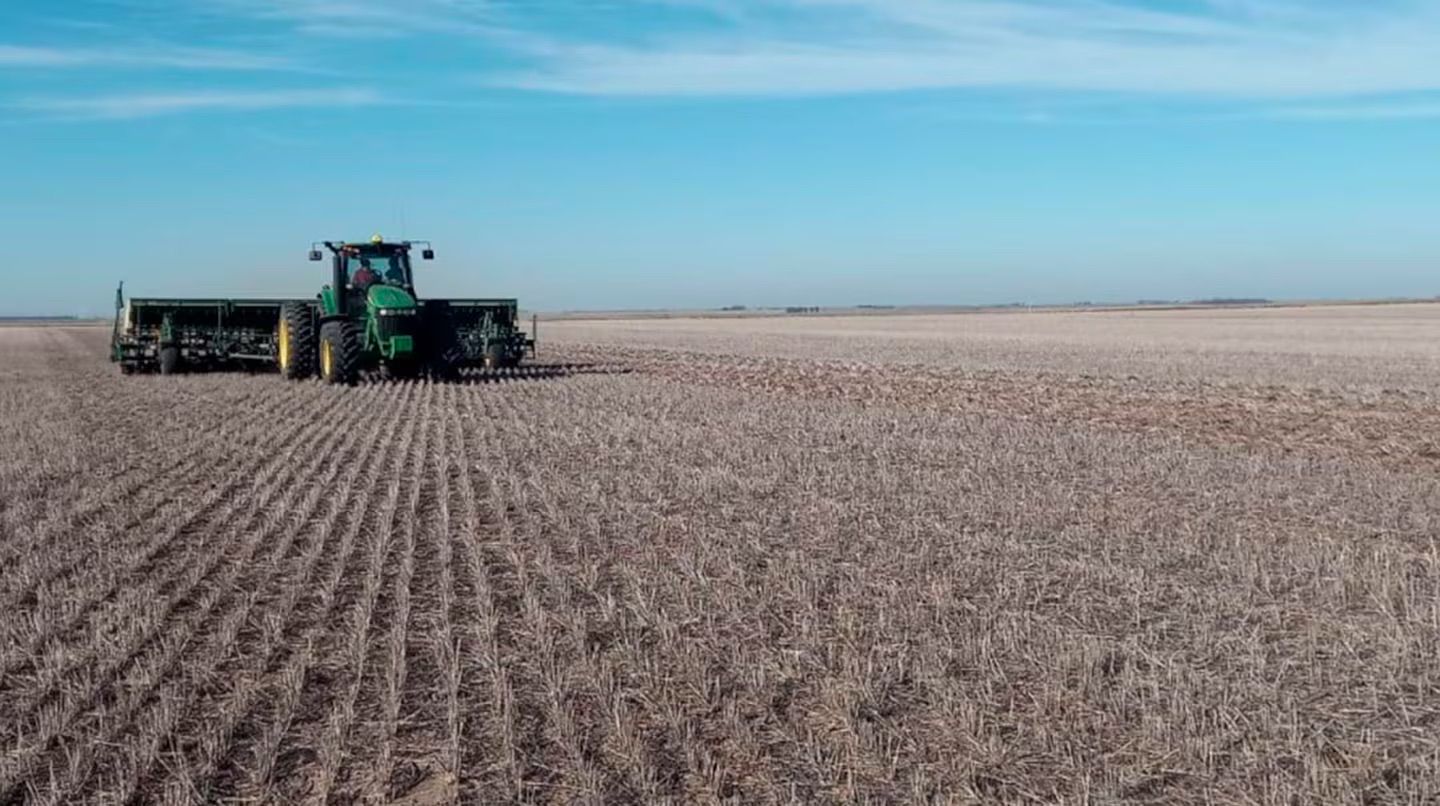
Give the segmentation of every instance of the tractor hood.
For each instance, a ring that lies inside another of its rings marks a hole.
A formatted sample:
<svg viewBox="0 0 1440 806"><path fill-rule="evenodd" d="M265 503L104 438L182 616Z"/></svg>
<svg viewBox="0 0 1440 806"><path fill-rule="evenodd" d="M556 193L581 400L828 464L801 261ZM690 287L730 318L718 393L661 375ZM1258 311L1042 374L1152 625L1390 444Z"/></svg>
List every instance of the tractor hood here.
<svg viewBox="0 0 1440 806"><path fill-rule="evenodd" d="M386 285L374 285L367 292L367 302L370 307L376 309L409 309L417 307L415 299L403 289Z"/></svg>

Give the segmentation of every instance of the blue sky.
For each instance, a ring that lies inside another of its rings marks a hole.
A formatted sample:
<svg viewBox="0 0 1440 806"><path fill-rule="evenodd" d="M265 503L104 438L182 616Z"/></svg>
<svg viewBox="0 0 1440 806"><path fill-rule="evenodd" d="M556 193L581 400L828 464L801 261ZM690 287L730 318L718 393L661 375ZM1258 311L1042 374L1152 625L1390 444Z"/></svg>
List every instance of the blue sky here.
<svg viewBox="0 0 1440 806"><path fill-rule="evenodd" d="M12 268L0 313L104 312L117 279L138 294L308 296L323 279L304 256L311 239L385 236L433 239L440 257L421 277L424 295L513 295L540 309L791 304L1057 302L1146 298L1428 296L1440 293L1440 2L1432 0L308 0L8 0L0 9L0 146L7 188L0 201Z"/></svg>

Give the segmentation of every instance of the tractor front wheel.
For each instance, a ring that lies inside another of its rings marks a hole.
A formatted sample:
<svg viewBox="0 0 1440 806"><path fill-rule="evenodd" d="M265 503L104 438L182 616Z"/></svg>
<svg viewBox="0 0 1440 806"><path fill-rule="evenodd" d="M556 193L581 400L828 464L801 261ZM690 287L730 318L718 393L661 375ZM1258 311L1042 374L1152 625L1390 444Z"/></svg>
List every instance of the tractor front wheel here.
<svg viewBox="0 0 1440 806"><path fill-rule="evenodd" d="M321 328L319 344L320 376L327 384L353 384L357 378L360 360L360 341L354 325L347 321L334 321L324 323Z"/></svg>
<svg viewBox="0 0 1440 806"><path fill-rule="evenodd" d="M310 306L294 303L287 303L282 306L277 335L277 363L282 376L288 380L298 380L310 377L314 372L314 361L316 354L315 334Z"/></svg>

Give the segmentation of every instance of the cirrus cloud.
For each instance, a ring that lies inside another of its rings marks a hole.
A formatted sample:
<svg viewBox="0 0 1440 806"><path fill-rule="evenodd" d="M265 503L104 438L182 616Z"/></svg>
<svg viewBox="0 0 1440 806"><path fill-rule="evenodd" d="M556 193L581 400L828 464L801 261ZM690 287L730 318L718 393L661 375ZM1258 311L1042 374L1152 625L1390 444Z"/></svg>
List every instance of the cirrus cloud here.
<svg viewBox="0 0 1440 806"><path fill-rule="evenodd" d="M1068 90L1246 98L1364 95L1440 90L1440 3L1391 0L1346 5L1322 1L1303 6L1283 0L1210 0L1181 11L1119 0L758 0L742 4L750 13L715 15L711 29L624 42L558 38L537 54L536 65L485 79L495 85L537 91L604 96L783 96L978 88Z"/></svg>
<svg viewBox="0 0 1440 806"><path fill-rule="evenodd" d="M240 112L306 107L321 108L374 106L389 103L382 95L370 89L343 88L339 89L205 91L164 93L133 93L80 97L27 99L10 105L31 113L62 119L105 120L145 118L199 111Z"/></svg>
<svg viewBox="0 0 1440 806"><path fill-rule="evenodd" d="M169 68L187 70L242 71L284 70L294 66L290 60L280 56L219 48L155 46L97 47L53 47L0 44L0 68L94 68L117 67L140 68Z"/></svg>

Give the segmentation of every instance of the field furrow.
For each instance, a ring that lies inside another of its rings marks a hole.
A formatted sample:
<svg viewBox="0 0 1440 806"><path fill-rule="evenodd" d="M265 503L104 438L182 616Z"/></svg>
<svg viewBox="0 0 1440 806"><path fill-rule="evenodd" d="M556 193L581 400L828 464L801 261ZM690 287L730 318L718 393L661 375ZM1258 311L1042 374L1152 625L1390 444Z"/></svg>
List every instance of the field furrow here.
<svg viewBox="0 0 1440 806"><path fill-rule="evenodd" d="M459 676L459 705L463 713L457 787L462 799L475 799L490 792L500 801L520 799L522 785L513 676L502 655L501 621L503 614L495 573L480 546L480 536L491 528L474 468L484 456L470 433L478 425L474 409L461 404L471 402L468 389L463 398L446 411L447 457L455 473L452 511L458 514L450 537L454 555L463 569L456 574L456 599L462 623L457 663Z"/></svg>
<svg viewBox="0 0 1440 806"><path fill-rule="evenodd" d="M358 682L355 723L345 743L350 746L337 777L336 798L385 803L390 800L396 760L396 741L402 719L401 700L409 669L410 630L413 626L412 598L415 577L417 536L423 537L433 502L433 477L428 475L433 433L439 422L433 406L435 389L427 384L406 417L416 425L417 435L403 437L404 464L396 480L403 490L392 520L380 527L393 537L393 547L379 571L382 576L371 618L373 623L387 625L370 636L364 674Z"/></svg>
<svg viewBox="0 0 1440 806"><path fill-rule="evenodd" d="M217 470L216 460L237 459L275 435L255 425L280 423L293 431L304 428L306 419L314 415L314 397L304 393L275 396L255 387L232 399L238 414L216 424L209 416L209 405L189 405L198 399L167 399L165 388L143 387L113 400L89 401L80 384L65 390L64 399L82 401L79 406L70 406L71 427L85 438L124 443L132 448L98 480L73 473L77 498L48 493L49 517L26 524L0 546L0 568L8 569L0 584L0 603L12 606L41 598L44 589L78 570L94 566L95 553L111 550L116 536L127 537L139 523L168 517L159 510L207 488ZM185 448L171 452L166 438L187 437ZM84 582L60 590L58 597ZM118 411L130 414L117 419L113 414ZM42 609L47 603L35 603L34 609ZM127 517L122 526L113 519ZM53 546L45 551L36 551L39 546ZM158 403L165 411L154 411Z"/></svg>
<svg viewBox="0 0 1440 806"><path fill-rule="evenodd" d="M26 708L27 690L40 697L55 689L55 682L77 669L93 671L85 651L95 635L132 635L138 643L148 639L164 620L166 596L184 596L183 580L199 580L216 567L223 554L210 550L219 540L208 524L227 522L257 503L256 491L274 494L264 487L278 476L285 481L295 478L294 457L321 444L322 434L310 433L305 440L293 444L287 450L251 457L249 466L234 469L226 474L224 483L213 485L201 498L189 502L189 512L160 529L140 532L148 535L148 543L135 546L136 555L114 561L106 576L92 582L91 595L79 597L59 613L65 620L47 631L45 621L37 624L39 640L32 643L33 654L28 658L18 657L31 668L11 669L0 685L11 694L9 702L18 712ZM155 609L149 622L136 617L136 602Z"/></svg>
<svg viewBox="0 0 1440 806"><path fill-rule="evenodd" d="M356 508L354 499L343 491L357 489L362 500L370 500L378 486L382 454L369 449L375 444L392 442L408 399L405 395L387 395L372 408L362 403L352 411L373 413L355 450L337 459L348 470L343 482L333 487L328 499L330 507L318 526L327 566L319 583L294 594L292 609L276 614L266 628L275 632L275 651L266 661L261 679L252 686L263 693L252 706L237 715L235 734L249 737L248 741L239 741L220 766L209 788L214 798L270 799L277 784L277 770L290 759L281 758L281 747L301 713L303 695L320 696L309 684L324 689L312 676L320 677L328 673L316 666L318 649L343 609L353 602L356 586L343 585L366 567L366 560L354 551L369 520L365 507Z"/></svg>
<svg viewBox="0 0 1440 806"><path fill-rule="evenodd" d="M592 323L570 329L595 335L544 355L555 367L469 376L459 382L289 383L270 375L119 376L104 360L105 330L0 328L0 609L0 805L79 803L811 803L900 802L1189 804L1428 803L1440 798L1440 490L1423 430L1440 416L1440 401L1426 384L1390 391L1352 385L1315 362L1311 385L1250 383L1276 362L1229 368L1212 384L1192 355L1179 378L1150 356L1125 376L1122 350L1098 357L1070 376L1055 355L1004 365L1020 346L985 352L986 369L961 368L937 336L906 359L848 360L815 340L689 336L653 346L658 329ZM1366 378L1398 377L1410 360L1367 370Z"/></svg>
<svg viewBox="0 0 1440 806"><path fill-rule="evenodd" d="M361 566L351 588L359 587L353 602L338 614L339 624L332 624L332 632L323 638L319 656L325 660L326 687L316 702L310 702L312 718L294 723L293 732L282 739L279 755L290 755L296 766L283 772L288 779L278 795L285 798L307 797L326 802L334 791L355 722L361 686L366 675L377 601L385 578L385 566L395 539L394 527L401 502L405 466L414 459L411 451L417 425L410 409L420 396L421 384L401 384L406 405L403 415L396 416L400 426L392 440L373 447L387 458L374 472L381 480L382 496L357 496L355 490L342 491L348 506L365 510L369 516L361 530L366 564ZM294 751L286 751L287 742Z"/></svg>
<svg viewBox="0 0 1440 806"><path fill-rule="evenodd" d="M261 600L250 609L255 611L233 650L221 656L221 666L188 682L197 689L180 700L189 703L173 731L165 737L159 755L169 761L143 769L134 789L181 802L198 792L208 798L220 763L231 754L238 725L259 706L266 691L264 679L288 635L293 636L306 613L299 608L301 598L311 593L320 574L323 556L343 561L343 547L335 546L337 518L344 504L332 491L352 486L364 470L368 447L384 423L366 418L363 409L348 408L348 416L335 422L333 433L341 438L341 444L323 454L329 460L305 489L305 501L289 509L286 527L299 537L291 553L269 571L263 588L255 588Z"/></svg>
<svg viewBox="0 0 1440 806"><path fill-rule="evenodd" d="M234 496L245 508L221 511L193 525L194 531L207 533L217 547L212 565L196 565L191 584L172 591L157 590L160 608L150 622L152 630L137 637L137 646L113 666L115 678L96 681L93 694L77 698L77 710L94 700L103 703L103 709L79 714L73 723L60 719L51 729L66 742L101 742L106 746L125 745L130 754L114 762L115 769L101 768L94 774L111 786L133 792L179 714L185 687L204 681L226 656L271 573L290 559L290 549L297 532L295 522L305 522L318 503L332 474L320 471L349 432L344 427L319 430L314 441L299 441L279 452L275 463L250 481L255 486ZM62 802L84 785L90 769L72 765L55 783L54 796ZM126 729L132 719L138 737L117 743L115 733ZM105 701L105 691L124 692L117 701ZM159 641L150 638L161 624L168 628ZM37 746L45 747L50 740L43 732ZM60 688L75 690L62 682Z"/></svg>
<svg viewBox="0 0 1440 806"><path fill-rule="evenodd" d="M418 589L434 599L423 609L427 616L412 634L411 657L419 658L428 651L428 661L419 661L409 677L409 689L402 701L402 710L414 714L407 756L401 760L417 773L415 784L438 777L444 794L442 802L458 803L460 774L462 769L461 640L456 619L461 616L457 587L457 560L452 542L454 515L451 508L453 466L451 457L442 448L435 460L434 470L437 486L431 527L422 544L427 548L424 568L434 568L433 578L428 576ZM443 440L448 434L448 423L441 412L440 434ZM401 787L398 794L407 794L407 788Z"/></svg>
<svg viewBox="0 0 1440 806"><path fill-rule="evenodd" d="M460 680L456 622L455 560L451 538L453 523L450 508L452 490L450 456L446 448L447 434L446 407L452 405L448 393L454 386L440 386L432 389L427 401L428 443L423 454L425 482L416 506L419 511L410 590L409 617L405 632L403 681L398 681L391 720L395 727L389 740L394 748L391 769L386 780L386 790L375 794L399 799L419 792L431 803L457 802L460 761Z"/></svg>
<svg viewBox="0 0 1440 806"><path fill-rule="evenodd" d="M132 499L132 515L119 525L100 522L90 528L111 538L111 545L103 552L94 552L87 558L77 556L73 563L37 582L30 596L34 605L14 607L16 630L27 630L28 636L9 635L9 640L19 646L4 655L4 674L15 674L23 659L46 655L49 644L65 633L83 629L81 621L94 616L95 609L113 600L119 590L145 571L160 570L159 578L163 578L170 558L187 563L188 555L175 555L179 536L209 515L211 508L232 498L264 470L257 464L257 456L271 454L237 450L233 444L226 451L196 451L196 470L209 456L220 455L205 474L191 472L182 478L197 476L209 481L173 485L156 494L155 504ZM279 421L286 424L276 431L267 420L258 420L250 424L249 436L264 433L272 444L289 444L304 432L305 418L292 416ZM148 543L130 543L126 538L132 535L151 535ZM175 525L158 533L145 527L157 522ZM81 567L73 580L64 578ZM215 483L216 477L227 480L222 486ZM329 416L329 408L322 408L321 416Z"/></svg>

